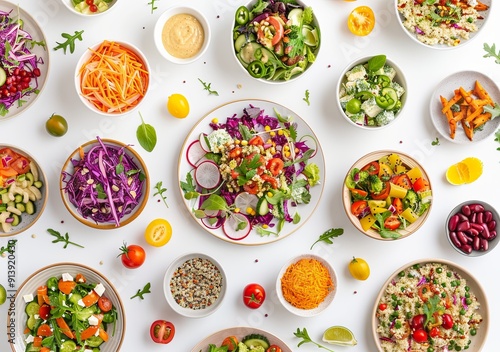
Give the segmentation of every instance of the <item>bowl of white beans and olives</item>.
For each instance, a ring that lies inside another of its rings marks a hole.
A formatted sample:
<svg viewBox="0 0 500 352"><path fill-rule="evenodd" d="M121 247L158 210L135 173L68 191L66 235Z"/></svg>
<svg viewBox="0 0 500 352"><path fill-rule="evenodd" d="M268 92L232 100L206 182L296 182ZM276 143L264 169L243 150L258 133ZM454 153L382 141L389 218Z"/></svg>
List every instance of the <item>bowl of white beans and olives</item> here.
<svg viewBox="0 0 500 352"><path fill-rule="evenodd" d="M454 249L465 256L474 257L483 255L492 251L499 241L497 234L499 218L499 214L493 206L483 201L471 200L462 203L456 206L450 213L446 221L445 228L448 240Z"/></svg>

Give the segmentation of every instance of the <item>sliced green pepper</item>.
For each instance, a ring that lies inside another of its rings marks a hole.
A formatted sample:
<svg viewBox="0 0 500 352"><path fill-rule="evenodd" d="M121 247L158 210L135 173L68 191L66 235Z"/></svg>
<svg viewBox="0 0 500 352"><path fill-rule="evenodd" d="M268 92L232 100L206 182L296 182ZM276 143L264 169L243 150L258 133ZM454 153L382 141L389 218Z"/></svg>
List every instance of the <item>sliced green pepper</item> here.
<svg viewBox="0 0 500 352"><path fill-rule="evenodd" d="M236 23L240 25L244 25L249 21L250 13L246 6L241 5L237 10L235 15L235 19Z"/></svg>
<svg viewBox="0 0 500 352"><path fill-rule="evenodd" d="M389 77L385 75L377 75L375 81L378 84L382 87L387 87L390 85L391 81Z"/></svg>
<svg viewBox="0 0 500 352"><path fill-rule="evenodd" d="M262 78L265 75L267 71L265 66L264 63L258 60L254 60L256 61L252 61L248 66L247 69L252 77L258 78Z"/></svg>
<svg viewBox="0 0 500 352"><path fill-rule="evenodd" d="M356 99L357 98L359 98L364 101L367 100L368 100L373 97L373 94L371 92L367 91L361 91L355 94Z"/></svg>
<svg viewBox="0 0 500 352"><path fill-rule="evenodd" d="M378 106L382 108L382 109L386 109L394 103L394 100L391 98L387 96L377 96L375 99Z"/></svg>

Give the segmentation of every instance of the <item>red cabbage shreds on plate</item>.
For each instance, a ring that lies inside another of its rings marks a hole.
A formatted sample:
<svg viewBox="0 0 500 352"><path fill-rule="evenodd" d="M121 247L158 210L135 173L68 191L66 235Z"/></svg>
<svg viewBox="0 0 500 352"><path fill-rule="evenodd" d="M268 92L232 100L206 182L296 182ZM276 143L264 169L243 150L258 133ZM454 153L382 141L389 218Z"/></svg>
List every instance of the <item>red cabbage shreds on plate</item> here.
<svg viewBox="0 0 500 352"><path fill-rule="evenodd" d="M118 226L125 215L130 214L139 203L142 196L143 183L145 182L145 173L137 165L131 156L125 153L125 148L107 144L98 139L98 143L85 153L83 159L71 159L74 169L73 174L63 171L64 190L67 194L70 201L77 209L84 219L92 219L97 223L108 223L113 222Z"/></svg>
<svg viewBox="0 0 500 352"><path fill-rule="evenodd" d="M38 78L41 74L39 65L44 64L43 59L38 57L31 51L36 44L45 47L45 42L39 42L23 29L23 19L11 16L12 11L0 11L0 115L5 116L12 105L16 102L21 105L24 103L23 98L32 94L37 94L39 90Z"/></svg>

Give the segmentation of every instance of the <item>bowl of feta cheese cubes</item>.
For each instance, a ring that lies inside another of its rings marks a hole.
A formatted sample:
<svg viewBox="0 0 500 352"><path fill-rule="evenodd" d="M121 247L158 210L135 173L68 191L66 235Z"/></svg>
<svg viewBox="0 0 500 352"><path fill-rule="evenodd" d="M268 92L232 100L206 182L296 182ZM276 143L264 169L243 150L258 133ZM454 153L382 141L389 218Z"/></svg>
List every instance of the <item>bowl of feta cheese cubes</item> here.
<svg viewBox="0 0 500 352"><path fill-rule="evenodd" d="M68 262L61 262L44 267L31 274L18 288L14 301L11 305L15 307L15 318L10 318L8 329L9 340L13 352L38 351L40 343L52 351L86 351L115 352L120 350L125 334L125 315L123 305L117 290L105 276L90 267L78 263Z"/></svg>
<svg viewBox="0 0 500 352"><path fill-rule="evenodd" d="M401 69L392 61L384 55L377 55L359 58L350 63L343 71L338 82L336 90L338 107L347 122L362 129L380 129L388 126L398 119L402 112L408 95L406 79Z"/></svg>

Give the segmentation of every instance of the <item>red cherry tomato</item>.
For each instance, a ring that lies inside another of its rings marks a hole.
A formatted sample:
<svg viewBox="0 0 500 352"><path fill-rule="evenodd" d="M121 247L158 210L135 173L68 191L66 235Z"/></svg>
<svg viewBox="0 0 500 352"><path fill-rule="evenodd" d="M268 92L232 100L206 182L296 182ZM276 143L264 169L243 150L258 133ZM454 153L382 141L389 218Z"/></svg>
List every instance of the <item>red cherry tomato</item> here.
<svg viewBox="0 0 500 352"><path fill-rule="evenodd" d="M381 303L380 305L379 303L379 307L378 305L379 310L384 311L386 308L387 310L387 304L383 303Z"/></svg>
<svg viewBox="0 0 500 352"><path fill-rule="evenodd" d="M146 254L144 250L141 246L137 245L131 245L127 246L125 242L121 248L120 246L121 254L118 256L122 258L121 259L123 265L128 268L133 269L140 267L144 262L146 258Z"/></svg>
<svg viewBox="0 0 500 352"><path fill-rule="evenodd" d="M266 352L282 352L282 350L279 346L275 345L271 345L267 350L266 348Z"/></svg>
<svg viewBox="0 0 500 352"><path fill-rule="evenodd" d="M98 302L98 306L101 311L105 313L110 311L112 309L113 305L110 299L106 297L102 296L100 296Z"/></svg>
<svg viewBox="0 0 500 352"><path fill-rule="evenodd" d="M238 344L238 338L237 340L236 336L227 336L223 341L221 345L221 347L227 347L227 351L233 351L237 350Z"/></svg>
<svg viewBox="0 0 500 352"><path fill-rule="evenodd" d="M445 329L451 329L453 326L453 319L451 315L446 313L442 315L442 327Z"/></svg>
<svg viewBox="0 0 500 352"><path fill-rule="evenodd" d="M417 192L421 192L429 190L430 188L428 181L422 178L418 178L413 185L413 190Z"/></svg>
<svg viewBox="0 0 500 352"><path fill-rule="evenodd" d="M429 335L434 338L440 336L440 329L436 326L434 326L434 328L433 326L429 332Z"/></svg>
<svg viewBox="0 0 500 352"><path fill-rule="evenodd" d="M401 221L399 220L398 216L394 215L390 215L384 222L384 226L386 229L393 230L397 229L401 225Z"/></svg>
<svg viewBox="0 0 500 352"><path fill-rule="evenodd" d="M371 175L378 175L380 170L380 166L378 162L376 161L372 161L366 165L360 170L365 171L366 171Z"/></svg>
<svg viewBox="0 0 500 352"><path fill-rule="evenodd" d="M19 174L23 174L27 173L30 169L30 162L27 158L23 156L19 156L14 162L12 162L10 166Z"/></svg>
<svg viewBox="0 0 500 352"><path fill-rule="evenodd" d="M171 342L174 337L175 333L175 329L174 325L170 322L163 320L156 320L151 324L150 331L150 335L152 340L156 343L163 344L167 344Z"/></svg>
<svg viewBox="0 0 500 352"><path fill-rule="evenodd" d="M355 216L359 216L368 206L368 205L367 201L363 200L358 200L354 202L353 202L351 206L351 213Z"/></svg>
<svg viewBox="0 0 500 352"><path fill-rule="evenodd" d="M48 304L43 304L40 306L39 313L39 317L44 320L48 320L50 316L50 312L51 308Z"/></svg>
<svg viewBox="0 0 500 352"><path fill-rule="evenodd" d="M412 184L410 179L408 175L406 174L401 174L392 177L391 182L397 185L406 189L410 189L412 188Z"/></svg>
<svg viewBox="0 0 500 352"><path fill-rule="evenodd" d="M427 342L428 338L428 335L426 331L422 329L418 329L414 331L412 335L413 339L418 343L423 343Z"/></svg>
<svg viewBox="0 0 500 352"><path fill-rule="evenodd" d="M381 192L377 193L371 193L371 198L375 200L384 200L389 196L390 192L390 181L389 183L388 181L384 183L384 187Z"/></svg>
<svg viewBox="0 0 500 352"><path fill-rule="evenodd" d="M271 173L273 176L277 176L282 170L284 166L284 163L282 159L278 158L272 158L267 162L266 167Z"/></svg>
<svg viewBox="0 0 500 352"><path fill-rule="evenodd" d="M413 331L414 330L420 330L424 328L424 323L426 318L424 314L418 314L420 315L416 315L411 319L411 323L410 325Z"/></svg>
<svg viewBox="0 0 500 352"><path fill-rule="evenodd" d="M264 288L260 285L255 283L251 283L246 286L243 291L243 298L244 304L248 307L252 309L257 309L262 305L264 301L266 296Z"/></svg>

